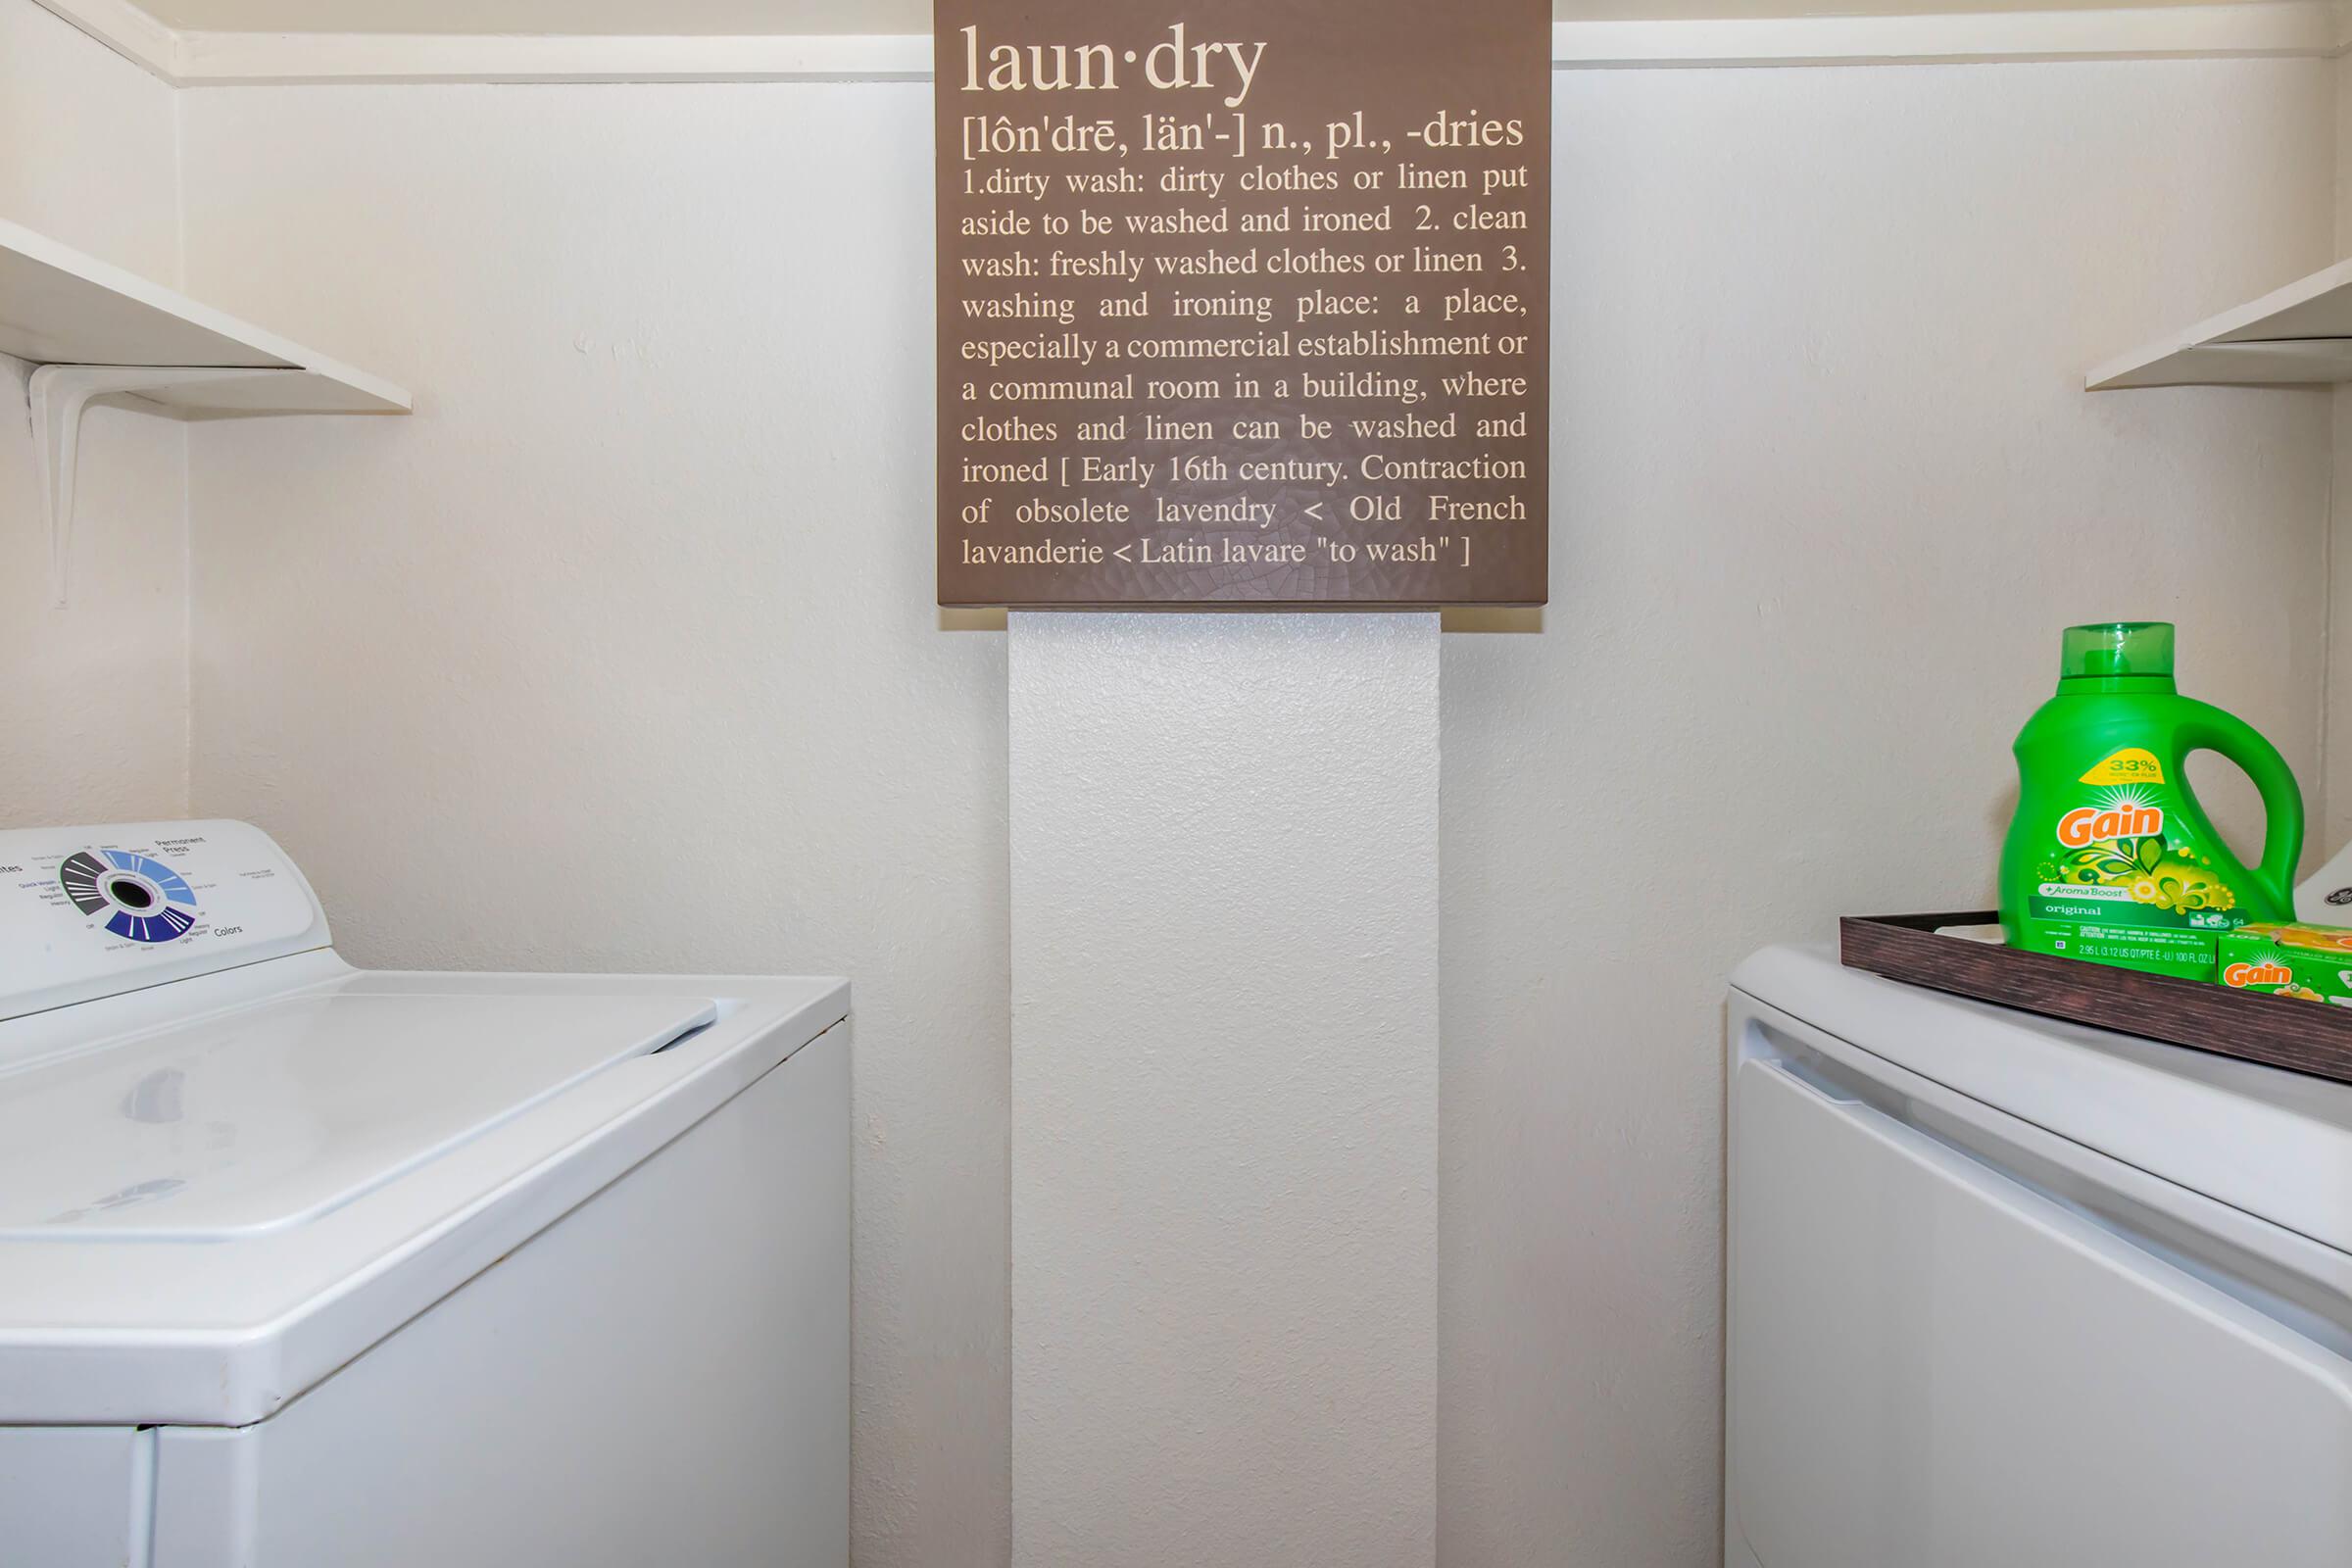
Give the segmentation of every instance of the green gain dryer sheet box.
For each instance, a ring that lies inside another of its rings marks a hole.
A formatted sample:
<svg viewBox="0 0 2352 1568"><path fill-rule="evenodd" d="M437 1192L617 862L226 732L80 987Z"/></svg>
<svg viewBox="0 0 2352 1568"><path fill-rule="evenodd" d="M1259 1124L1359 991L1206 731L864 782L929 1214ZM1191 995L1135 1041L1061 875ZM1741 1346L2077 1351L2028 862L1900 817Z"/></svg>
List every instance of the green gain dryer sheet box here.
<svg viewBox="0 0 2352 1568"><path fill-rule="evenodd" d="M2219 936L2217 979L2227 987L2352 1006L2352 929L2286 923L2256 922Z"/></svg>

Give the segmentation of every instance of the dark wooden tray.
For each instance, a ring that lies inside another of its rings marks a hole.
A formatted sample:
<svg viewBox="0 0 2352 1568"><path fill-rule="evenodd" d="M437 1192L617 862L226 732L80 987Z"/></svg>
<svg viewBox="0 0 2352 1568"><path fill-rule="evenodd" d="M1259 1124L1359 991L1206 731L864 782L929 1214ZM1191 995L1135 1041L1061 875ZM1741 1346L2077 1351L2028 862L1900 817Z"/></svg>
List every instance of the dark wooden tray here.
<svg viewBox="0 0 2352 1568"><path fill-rule="evenodd" d="M2034 953L1940 934L1944 927L1997 924L1993 911L1841 918L1840 961L1887 978L2058 1018L2340 1081L2352 1082L2352 1009L2302 1000L2227 990L2222 986Z"/></svg>

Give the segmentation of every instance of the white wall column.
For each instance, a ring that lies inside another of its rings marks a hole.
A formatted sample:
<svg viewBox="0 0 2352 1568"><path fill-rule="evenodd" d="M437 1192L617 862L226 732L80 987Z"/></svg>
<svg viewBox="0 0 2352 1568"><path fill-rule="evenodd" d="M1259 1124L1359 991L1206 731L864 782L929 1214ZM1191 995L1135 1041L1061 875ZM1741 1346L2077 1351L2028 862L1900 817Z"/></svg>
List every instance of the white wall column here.
<svg viewBox="0 0 2352 1568"><path fill-rule="evenodd" d="M1015 1568L1242 1568L1428 1564L1434 1561L1437 1259L1439 632L1436 614L1013 614L1010 619L1012 1507Z"/></svg>

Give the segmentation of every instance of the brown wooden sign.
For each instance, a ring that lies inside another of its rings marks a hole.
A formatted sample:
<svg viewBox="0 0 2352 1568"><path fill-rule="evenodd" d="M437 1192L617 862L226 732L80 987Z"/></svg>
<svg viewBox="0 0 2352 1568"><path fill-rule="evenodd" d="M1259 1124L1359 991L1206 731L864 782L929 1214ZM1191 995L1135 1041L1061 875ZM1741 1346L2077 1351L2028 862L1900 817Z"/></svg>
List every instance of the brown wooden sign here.
<svg viewBox="0 0 2352 1568"><path fill-rule="evenodd" d="M1549 0L1207 0L1178 8L1099 0L936 0L939 603L953 607L1536 605L1547 599Z"/></svg>

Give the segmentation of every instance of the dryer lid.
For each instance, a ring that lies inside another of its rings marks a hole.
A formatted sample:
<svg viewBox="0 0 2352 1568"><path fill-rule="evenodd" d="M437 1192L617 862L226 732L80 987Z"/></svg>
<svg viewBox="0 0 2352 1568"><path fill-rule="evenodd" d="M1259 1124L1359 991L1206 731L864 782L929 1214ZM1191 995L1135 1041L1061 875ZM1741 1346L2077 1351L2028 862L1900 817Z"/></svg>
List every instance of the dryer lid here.
<svg viewBox="0 0 2352 1568"><path fill-rule="evenodd" d="M0 1239L216 1241L302 1225L444 1154L618 1061L653 1053L715 1019L710 999L655 995L360 993L348 990L296 996L114 1041L0 1073Z"/></svg>
<svg viewBox="0 0 2352 1568"><path fill-rule="evenodd" d="M1758 951L1731 978L1737 990L1921 1076L2137 1168L2337 1249L2352 1253L2352 1085L2118 1033L2102 1031L1910 986L1843 966L1828 949L1782 947Z"/></svg>

